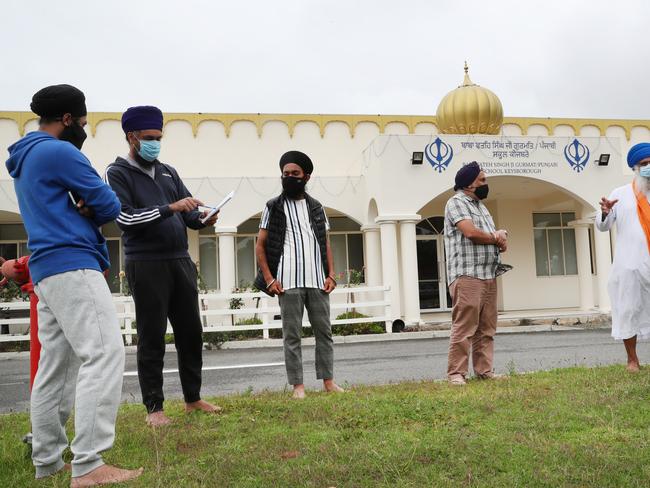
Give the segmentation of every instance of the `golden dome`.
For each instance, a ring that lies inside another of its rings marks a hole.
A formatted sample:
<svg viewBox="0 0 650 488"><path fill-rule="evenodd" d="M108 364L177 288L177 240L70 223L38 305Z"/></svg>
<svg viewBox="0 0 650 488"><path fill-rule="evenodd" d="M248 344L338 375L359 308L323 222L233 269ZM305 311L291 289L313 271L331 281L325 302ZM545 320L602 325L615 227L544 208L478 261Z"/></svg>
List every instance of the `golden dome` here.
<svg viewBox="0 0 650 488"><path fill-rule="evenodd" d="M499 134L503 121L503 109L499 98L491 91L473 83L469 78L467 62L465 65L465 75L463 85L448 93L439 104L436 115L438 128L441 133L446 134Z"/></svg>

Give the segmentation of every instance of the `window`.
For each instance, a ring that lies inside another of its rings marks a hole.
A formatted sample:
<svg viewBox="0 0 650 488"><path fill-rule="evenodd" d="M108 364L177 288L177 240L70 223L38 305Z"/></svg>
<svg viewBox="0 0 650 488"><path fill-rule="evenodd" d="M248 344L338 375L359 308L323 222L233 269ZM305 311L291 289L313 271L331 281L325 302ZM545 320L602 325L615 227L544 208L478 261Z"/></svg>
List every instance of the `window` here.
<svg viewBox="0 0 650 488"><path fill-rule="evenodd" d="M25 230L23 224L2 224L0 227L0 256L6 259L15 259L21 256L29 255L31 254L27 246L27 235Z"/></svg>
<svg viewBox="0 0 650 488"><path fill-rule="evenodd" d="M109 288L112 293L120 293L126 289L126 277L120 283L120 272L124 270L124 265L123 248L121 240L121 231L115 222L111 222L102 226L101 231L106 240L109 255L110 265L109 274L107 281ZM120 289L122 284L122 290Z"/></svg>
<svg viewBox="0 0 650 488"><path fill-rule="evenodd" d="M27 235L25 230L23 224L0 224L0 255L6 259L13 259L31 254L27 246ZM122 248L120 236L121 233L115 224L111 223L102 227L102 232L107 240L107 244L111 266L109 272L108 282L111 292L116 293L120 292L119 274L123 267L123 263Z"/></svg>
<svg viewBox="0 0 650 488"><path fill-rule="evenodd" d="M219 253L217 237L214 233L214 227L210 226L199 230L199 275L203 285L209 290L219 290Z"/></svg>
<svg viewBox="0 0 650 488"><path fill-rule="evenodd" d="M236 282L238 287L249 287L253 285L257 270L257 266L255 253L256 235L250 235L246 236L236 236Z"/></svg>
<svg viewBox="0 0 650 488"><path fill-rule="evenodd" d="M338 276L337 280L339 284L348 284L350 277L350 271L354 271L361 272L361 283L365 282L364 269L363 236L359 233L330 233L330 244L333 256L335 270Z"/></svg>
<svg viewBox="0 0 650 488"><path fill-rule="evenodd" d="M424 219L416 225L416 235L420 236L421 235L425 236L430 235L444 235L444 217L438 216Z"/></svg>
<svg viewBox="0 0 650 488"><path fill-rule="evenodd" d="M205 286L209 290L220 290L219 271L219 251L218 238L214 233L214 227L199 230L199 268L200 278ZM257 268L255 253L256 234L238 235L235 239L235 258L236 286L241 287L251 287L254 280ZM253 230L254 227L249 226L249 231ZM230 290L224 290L224 292L230 292Z"/></svg>
<svg viewBox="0 0 650 488"><path fill-rule="evenodd" d="M577 262L575 230L568 227L568 222L575 220L575 212L564 212L560 213L533 213L533 225L535 248L535 256L537 276L553 276L578 275Z"/></svg>
<svg viewBox="0 0 650 488"><path fill-rule="evenodd" d="M125 290L126 283L126 278L123 278L122 284L120 281L120 272L123 271L123 262L121 238L109 237L106 240L110 263L109 274L107 280L111 293L119 293ZM123 285L122 290L120 285Z"/></svg>
<svg viewBox="0 0 650 488"><path fill-rule="evenodd" d="M364 264L363 241L359 224L346 216L328 217L330 224L330 241L336 270L339 275L343 272L343 279L338 280L339 284L347 284L349 279L348 270L355 270L363 273ZM257 263L255 253L256 238L259 225L259 218L252 218L241 224L238 228L238 234L236 238L236 282L239 287L251 284L254 280L257 269Z"/></svg>

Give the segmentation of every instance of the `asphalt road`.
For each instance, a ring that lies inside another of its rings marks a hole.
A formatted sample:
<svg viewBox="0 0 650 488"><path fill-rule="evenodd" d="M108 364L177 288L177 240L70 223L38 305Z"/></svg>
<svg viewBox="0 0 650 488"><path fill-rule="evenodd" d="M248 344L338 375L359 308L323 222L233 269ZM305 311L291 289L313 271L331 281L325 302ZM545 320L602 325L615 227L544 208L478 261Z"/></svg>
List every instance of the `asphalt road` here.
<svg viewBox="0 0 650 488"><path fill-rule="evenodd" d="M441 338L346 344L335 344L335 378L341 385L370 384L385 384L409 380L440 379L445 377L448 339ZM594 330L562 331L497 335L496 339L495 366L497 373L524 372L580 365L591 366L624 363L625 357L623 345L612 340L607 329ZM256 349L204 351L203 397L233 394L248 391L274 390L281 391L287 387L281 348L262 348ZM29 405L29 358L27 353L0 354L0 413L28 410ZM127 353L126 368L122 397L126 402L140 402L140 397L134 353ZM169 350L166 355L165 392L167 398L182 398L177 371L176 354ZM306 388L319 388L314 369L314 346L303 349ZM650 343L639 343L638 350L642 364L650 363Z"/></svg>

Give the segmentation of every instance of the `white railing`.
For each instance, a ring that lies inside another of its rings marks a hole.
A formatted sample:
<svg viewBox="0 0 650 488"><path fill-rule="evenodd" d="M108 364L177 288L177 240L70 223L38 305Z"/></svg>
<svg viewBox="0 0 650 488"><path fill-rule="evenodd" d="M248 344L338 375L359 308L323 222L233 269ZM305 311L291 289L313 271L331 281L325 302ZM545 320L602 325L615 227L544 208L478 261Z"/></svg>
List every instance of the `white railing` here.
<svg viewBox="0 0 650 488"><path fill-rule="evenodd" d="M199 294L200 313L204 332L225 332L255 330L262 330L263 338L268 339L270 329L282 329L281 321L273 318L281 312L277 298L272 298L261 292L251 293ZM370 311L367 317L340 319L331 319L332 325L380 322L385 324L385 332L392 333L392 319L390 305L390 288L386 286L353 286L351 287L339 287L332 292L330 303L330 315L335 317L347 311L362 309ZM114 298L123 335L127 344L131 344L132 336L138 334L132 324L135 320L135 307L131 296L116 296ZM21 326L27 332L29 325L29 317L8 319L0 318L0 326L7 325ZM0 309L11 310L29 310L29 302L0 302ZM0 334L0 342L30 341L29 333L23 334ZM261 324L239 325L224 325L225 322L235 323L237 318L245 318L253 316L261 320ZM237 309L228 308L231 299L243 299L244 307ZM310 327L308 320L303 320L303 327ZM167 333L173 334L170 324L168 324ZM340 295L344 295L345 299L337 300Z"/></svg>

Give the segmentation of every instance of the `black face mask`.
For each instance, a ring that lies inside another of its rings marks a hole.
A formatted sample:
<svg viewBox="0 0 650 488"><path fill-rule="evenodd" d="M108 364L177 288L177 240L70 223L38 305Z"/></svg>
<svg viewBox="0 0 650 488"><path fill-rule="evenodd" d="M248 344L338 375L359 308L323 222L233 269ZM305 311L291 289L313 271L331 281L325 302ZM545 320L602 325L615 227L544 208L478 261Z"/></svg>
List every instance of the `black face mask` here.
<svg viewBox="0 0 650 488"><path fill-rule="evenodd" d="M60 135L59 140L67 141L71 143L80 150L82 147L87 135L83 127L77 122L73 121L73 122L70 126L66 126Z"/></svg>
<svg viewBox="0 0 650 488"><path fill-rule="evenodd" d="M479 200L483 200L483 199L487 198L489 191L489 186L490 185L487 184L476 187L474 190L474 193Z"/></svg>
<svg viewBox="0 0 650 488"><path fill-rule="evenodd" d="M306 183L304 179L292 176L283 176L282 179L282 185L284 193L290 198L296 198L300 196L304 193L305 189Z"/></svg>

